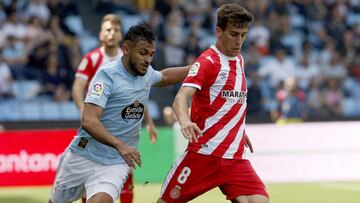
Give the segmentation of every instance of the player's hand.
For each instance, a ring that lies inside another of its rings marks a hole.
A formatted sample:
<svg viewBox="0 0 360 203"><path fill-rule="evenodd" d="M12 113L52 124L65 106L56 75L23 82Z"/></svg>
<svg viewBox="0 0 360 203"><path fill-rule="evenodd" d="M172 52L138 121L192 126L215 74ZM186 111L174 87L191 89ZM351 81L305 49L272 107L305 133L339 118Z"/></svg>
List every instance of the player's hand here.
<svg viewBox="0 0 360 203"><path fill-rule="evenodd" d="M152 144L156 142L157 140L157 127L156 129L155 125L151 124L147 124L146 127L147 132L149 133L150 143Z"/></svg>
<svg viewBox="0 0 360 203"><path fill-rule="evenodd" d="M252 144L249 138L246 133L244 135L246 140L245 141L245 146L250 149L250 152L253 153L254 152Z"/></svg>
<svg viewBox="0 0 360 203"><path fill-rule="evenodd" d="M142 164L141 160L141 156L139 152L133 147L129 146L125 144L123 144L123 145L119 147L118 151L121 156L123 157L126 162L130 167L135 169L136 165L137 164L140 168Z"/></svg>
<svg viewBox="0 0 360 203"><path fill-rule="evenodd" d="M192 142L196 142L198 141L198 137L201 137L202 135L202 133L200 129L197 125L197 124L190 121L189 121L181 124L181 131L184 137L189 140L190 144Z"/></svg>

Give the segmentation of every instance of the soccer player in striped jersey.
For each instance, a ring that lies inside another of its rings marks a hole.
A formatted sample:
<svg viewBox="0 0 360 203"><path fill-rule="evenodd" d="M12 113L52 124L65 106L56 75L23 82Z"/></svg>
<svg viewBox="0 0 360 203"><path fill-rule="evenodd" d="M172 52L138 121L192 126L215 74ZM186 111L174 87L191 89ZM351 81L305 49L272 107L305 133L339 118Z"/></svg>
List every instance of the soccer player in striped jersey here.
<svg viewBox="0 0 360 203"><path fill-rule="evenodd" d="M216 34L217 40L215 45L204 51L192 66L178 93L175 98L173 106L181 126L182 133L189 142L187 150L174 164L163 184L159 203L187 202L208 191L215 187L219 187L223 194L233 203L269 203L268 196L265 186L252 167L249 161L244 156L245 148L248 144L251 152L253 150L245 131L246 105L247 87L244 68L244 60L240 51L253 17L246 9L236 4L228 4L220 7L217 11L217 17ZM191 114L188 113L188 101L192 98Z"/></svg>
<svg viewBox="0 0 360 203"><path fill-rule="evenodd" d="M84 100L87 87L92 78L102 65L122 57L123 53L119 46L119 42L122 40L121 25L121 21L120 17L114 14L108 14L103 17L99 34L99 39L101 43L101 46L92 50L85 55L79 65L76 73L74 82L72 90L72 97L82 116L84 106ZM134 174L130 173L128 178L124 185L123 189L120 193L120 203L132 203L134 194L133 193L133 175ZM157 140L157 131L153 121L147 109L145 108L144 117L150 137L150 142L153 143ZM86 201L85 197L83 197L81 202L85 203Z"/></svg>

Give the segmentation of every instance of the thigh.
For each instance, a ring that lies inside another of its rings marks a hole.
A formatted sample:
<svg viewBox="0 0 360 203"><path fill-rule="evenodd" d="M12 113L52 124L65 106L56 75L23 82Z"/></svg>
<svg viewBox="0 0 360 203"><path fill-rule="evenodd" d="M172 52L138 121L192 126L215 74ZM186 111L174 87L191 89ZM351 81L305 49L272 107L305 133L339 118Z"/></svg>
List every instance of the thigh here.
<svg viewBox="0 0 360 203"><path fill-rule="evenodd" d="M185 152L183 156L179 157L177 161L173 165L165 180L161 190L161 199L168 203L175 202L187 202L196 197L217 186L219 182L218 178L221 174L217 173L221 171L216 167L220 165L220 159L217 157L207 156L192 152Z"/></svg>
<svg viewBox="0 0 360 203"><path fill-rule="evenodd" d="M73 153L69 150L66 150L62 156L59 165L52 190L51 191L51 199L53 203L62 202L71 202L81 198L84 191L84 184L87 178L92 172L89 168L89 160L86 159Z"/></svg>
<svg viewBox="0 0 360 203"><path fill-rule="evenodd" d="M128 177L130 171L130 167L126 164L118 164L114 165L100 165L96 167L96 171L89 177L85 184L86 194L88 200L93 196L99 193L105 193L111 196L114 201L117 199L122 188Z"/></svg>
<svg viewBox="0 0 360 203"><path fill-rule="evenodd" d="M223 181L220 186L221 191L227 196L227 199L232 200L240 196L260 195L263 196L268 197L265 186L264 184L256 173L251 164L248 160L227 160L229 164L224 167L222 172L224 175Z"/></svg>

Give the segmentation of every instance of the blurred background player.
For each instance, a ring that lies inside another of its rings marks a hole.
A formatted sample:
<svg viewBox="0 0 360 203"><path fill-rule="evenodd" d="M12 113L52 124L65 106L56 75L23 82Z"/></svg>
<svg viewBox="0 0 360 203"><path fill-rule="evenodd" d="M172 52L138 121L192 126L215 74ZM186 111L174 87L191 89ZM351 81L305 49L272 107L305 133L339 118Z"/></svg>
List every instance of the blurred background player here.
<svg viewBox="0 0 360 203"><path fill-rule="evenodd" d="M277 92L277 97L279 105L278 107L278 111L273 112L273 118L276 122L278 124L294 123L303 122L307 116L305 99L306 99L305 93L301 89L297 87L296 78L290 77L286 79L283 89Z"/></svg>
<svg viewBox="0 0 360 203"><path fill-rule="evenodd" d="M269 202L265 186L252 167L249 161L244 158L246 142L251 146L245 131L245 124L247 100L247 84L245 75L244 60L240 52L247 35L250 24L253 19L252 14L243 7L237 4L227 4L221 6L217 11L216 38L216 44L202 53L191 67L189 72L174 100L173 106L181 127L182 134L189 140L187 151L174 163L163 184L159 203L187 202L218 186L223 193L232 203L265 203ZM188 102L192 98L191 119L188 112Z"/></svg>
<svg viewBox="0 0 360 203"><path fill-rule="evenodd" d="M99 33L99 38L101 43L101 47L94 49L86 54L82 60L78 68L73 85L72 90L72 96L74 101L80 112L81 117L83 112L84 106L84 100L88 85L91 80L102 64L104 64L110 61L115 60L119 58L123 55L122 51L119 47L119 44L122 39L121 26L121 22L120 17L114 14L108 14L103 17L101 24L101 29ZM131 203L133 200L133 173L130 174L120 194L120 202L125 203ZM146 129L147 129L150 135L150 142L153 143L157 140L157 131L153 121L150 115L145 108L144 118L147 125ZM86 203L86 199L84 196L82 201Z"/></svg>

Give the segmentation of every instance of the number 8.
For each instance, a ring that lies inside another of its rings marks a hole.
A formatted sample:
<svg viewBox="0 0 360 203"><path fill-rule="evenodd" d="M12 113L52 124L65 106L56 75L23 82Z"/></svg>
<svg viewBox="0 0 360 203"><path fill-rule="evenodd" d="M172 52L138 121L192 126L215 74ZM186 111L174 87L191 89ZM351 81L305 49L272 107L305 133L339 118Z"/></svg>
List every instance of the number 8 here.
<svg viewBox="0 0 360 203"><path fill-rule="evenodd" d="M191 169L190 168L185 166L182 170L177 179L177 180L180 184L184 184L186 181L191 172Z"/></svg>

